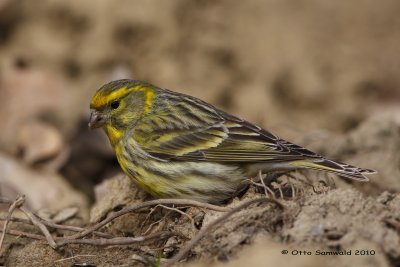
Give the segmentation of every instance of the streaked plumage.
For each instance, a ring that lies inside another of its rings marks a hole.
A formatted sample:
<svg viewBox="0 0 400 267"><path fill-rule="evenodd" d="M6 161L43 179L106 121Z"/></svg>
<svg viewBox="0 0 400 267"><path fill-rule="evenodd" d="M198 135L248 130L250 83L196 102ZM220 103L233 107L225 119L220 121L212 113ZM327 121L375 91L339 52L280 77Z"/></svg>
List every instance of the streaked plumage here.
<svg viewBox="0 0 400 267"><path fill-rule="evenodd" d="M193 97L157 87L144 82L132 80L118 80L106 84L97 91L91 102L92 113L89 125L91 128L102 127L108 136L124 172L146 191L157 197L166 197L189 198L210 202L219 202L233 196L243 185L243 180L253 177L260 169L264 172L293 170L303 168L317 169L335 173L341 176L367 182L366 174L373 174L373 170L364 169L326 159L318 154L284 140L261 128L218 109L203 101Z"/></svg>

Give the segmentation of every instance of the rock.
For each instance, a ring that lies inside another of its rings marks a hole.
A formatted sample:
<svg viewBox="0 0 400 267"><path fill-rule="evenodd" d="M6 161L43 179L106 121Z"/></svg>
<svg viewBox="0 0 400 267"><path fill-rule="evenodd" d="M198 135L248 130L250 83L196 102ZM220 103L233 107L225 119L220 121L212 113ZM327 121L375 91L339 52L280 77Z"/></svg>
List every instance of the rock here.
<svg viewBox="0 0 400 267"><path fill-rule="evenodd" d="M26 197L26 203L33 211L44 208L55 212L68 207L79 207L79 214L85 218L88 213L88 199L82 194L76 191L58 174L41 171L32 170L21 164L10 157L0 153L0 181L2 186L0 194L13 200L17 194L24 194ZM3 185L6 185L7 190L4 190Z"/></svg>
<svg viewBox="0 0 400 267"><path fill-rule="evenodd" d="M29 165L39 164L47 169L51 169L54 171L58 169L66 162L68 154L68 150L59 131L53 126L47 123L35 120L22 123L18 129L18 146L21 153L23 162Z"/></svg>
<svg viewBox="0 0 400 267"><path fill-rule="evenodd" d="M41 118L52 122L56 124L62 125L61 120L57 113L63 105L65 97L65 91L66 83L60 76L50 70L36 69L18 69L12 66L11 63L4 63L1 67L5 68L2 77L6 77L0 81L0 119L2 122L2 134L0 137L0 149L14 155L18 153L18 141L30 142L24 138L27 131L32 131L38 133L46 131L46 135L54 141L53 145L57 147L56 134L49 127L38 129L38 127L34 128L30 124L26 129L23 127L27 122ZM22 130L18 135L18 129Z"/></svg>
<svg viewBox="0 0 400 267"><path fill-rule="evenodd" d="M400 216L388 201L384 204L379 201L382 197L377 199L372 197L363 197L362 194L354 189L336 189L320 195L310 195L305 201L294 222L293 226L283 231L283 235L288 238L293 242L293 246L301 247L307 245L318 243L325 245L320 249L336 248L350 250L355 250L374 249L377 255L386 254L393 258L400 258L400 237L392 227L384 223L385 219L395 216ZM398 196L390 201L397 201ZM322 229L317 232L316 229Z"/></svg>
<svg viewBox="0 0 400 267"><path fill-rule="evenodd" d="M76 216L79 210L77 207L71 207L62 210L53 217L52 220L53 222L58 223L58 224L63 222Z"/></svg>
<svg viewBox="0 0 400 267"><path fill-rule="evenodd" d="M138 200L138 193L140 196L141 191L135 187L131 180L123 174L120 174L112 178L106 180L100 184L95 187L95 195L96 201L90 212L90 222L96 222L105 216L111 211L118 207L122 207L130 203L132 203Z"/></svg>
<svg viewBox="0 0 400 267"><path fill-rule="evenodd" d="M355 166L377 170L376 174L369 176L371 182L367 183L353 183L353 185L362 188L362 191L372 194L379 194L387 190L392 191L400 191L400 170L399 166L400 158L400 108L395 108L391 109L383 109L364 121L356 128L346 135L337 135L329 134L321 135L313 141L309 141L308 147L330 158L342 161Z"/></svg>

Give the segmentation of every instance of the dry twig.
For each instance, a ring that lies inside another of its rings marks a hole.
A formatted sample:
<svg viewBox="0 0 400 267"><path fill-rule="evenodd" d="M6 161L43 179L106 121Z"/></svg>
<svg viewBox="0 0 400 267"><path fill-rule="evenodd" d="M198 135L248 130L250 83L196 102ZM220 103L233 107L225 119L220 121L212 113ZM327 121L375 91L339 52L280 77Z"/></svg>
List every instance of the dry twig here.
<svg viewBox="0 0 400 267"><path fill-rule="evenodd" d="M253 200L243 203L232 209L191 200L181 199L159 199L141 203L125 208L117 212L112 213L109 217L98 223L76 234L62 237L53 237L50 233L46 226L61 229L74 231L82 229L69 226L62 227L59 225L50 223L39 218L22 205L24 200L14 202L13 209L10 206L10 211L19 208L29 219L31 223L40 229L44 236L15 230L7 230L4 226L2 231L3 235L8 234L26 237L39 240L45 240L51 247L56 249L67 244L86 244L99 246L120 245L128 245L156 239L164 239L173 236L182 236L181 234L173 232L159 232L141 236L133 237L115 237L84 239L83 238L99 229L113 220L125 214L145 208L157 205L164 208L186 214L178 209L165 206L170 205L191 206L219 211L225 211L226 213L202 228L195 237L182 248L177 255L167 262L165 266L170 266L182 259L211 229L225 220L235 213L253 204L260 202L271 202L282 208L281 204L275 200L267 198L263 198ZM10 212L5 224L12 219L11 212ZM6 203L11 203L7 199Z"/></svg>
<svg viewBox="0 0 400 267"><path fill-rule="evenodd" d="M1 250L4 240L7 230L7 227L9 223L13 213L15 209L19 207L23 204L25 200L25 196L20 196L13 202L12 202L8 210L7 216L3 226L1 238L0 236L0 248Z"/></svg>
<svg viewBox="0 0 400 267"><path fill-rule="evenodd" d="M201 202L193 200L183 199L158 199L144 202L127 207L126 207L119 211L111 213L107 218L100 222L94 225L79 233L66 237L66 239L77 239L82 238L95 231L101 228L110 222L119 217L125 214L141 209L157 205L187 205L197 207L203 207L211 210L220 211L230 211L231 209L224 207L219 206Z"/></svg>
<svg viewBox="0 0 400 267"><path fill-rule="evenodd" d="M142 234L146 234L156 225L161 223L164 219L165 221L166 215L167 217L169 213L167 214L162 218L150 224L144 232L142 232ZM159 228L161 227L158 225L158 229Z"/></svg>
<svg viewBox="0 0 400 267"><path fill-rule="evenodd" d="M21 200L13 202L5 198L0 198L0 203L12 204L9 211L19 208L29 219L29 221L24 219L12 218L10 211L5 221L5 225L1 231L3 240L5 234L9 234L19 236L40 240L46 240L49 245L53 248L56 249L67 244L87 244L103 246L114 245L127 245L155 239L162 239L174 236L179 236L183 237L181 234L172 232L159 232L141 236L133 237L114 237L105 233L98 232L96 231L113 220L127 213L148 207L159 205L170 210L179 210L175 208L170 208L164 205L175 205L192 206L201 208L205 208L217 211L229 211L231 209L214 205L191 200L181 199L159 199L145 202L134 205L113 213L107 218L100 222L86 229L73 226L65 226L46 221L38 217L29 210L23 206L24 198ZM16 230L7 230L6 227L8 222L12 220L27 223L31 223L40 229L44 236ZM79 233L68 236L60 237L53 237L46 226L59 229L74 231L79 231ZM92 233L105 238L89 239L81 239Z"/></svg>
<svg viewBox="0 0 400 267"><path fill-rule="evenodd" d="M48 227L61 230L65 230L75 232L80 232L86 229L83 229L85 228L75 226L67 225L56 224L56 223L39 218L43 224L47 226ZM21 218L11 217L8 221L15 222L29 224L33 225L33 224L30 220ZM97 231L94 231L93 234L104 238L112 238L113 236L109 234ZM0 216L0 221L5 221L7 217L8 216Z"/></svg>
<svg viewBox="0 0 400 267"><path fill-rule="evenodd" d="M143 236L133 237L116 237L108 239L104 238L90 239L75 239L73 240L62 237L54 237L54 239L57 243L58 246L62 246L68 244L85 244L101 246L120 245L129 245L141 242L143 242L155 239L163 239L168 238L172 236L182 236L181 234L172 232L159 232ZM28 233L23 231L15 230L7 230L7 234L23 237L27 237L32 239L39 240L47 241L47 238L45 236L36 234ZM0 232L4 232L1 229Z"/></svg>
<svg viewBox="0 0 400 267"><path fill-rule="evenodd" d="M174 207L170 207L163 205L159 204L161 205L157 205L158 207L162 207L162 208L177 212L178 213L186 217L190 220L192 227L195 228L195 223L193 218L188 214L179 209Z"/></svg>
<svg viewBox="0 0 400 267"><path fill-rule="evenodd" d="M172 236L182 236L181 234L173 232L163 231L165 232L161 232L153 233L148 235L135 237L116 237L108 239L103 238L93 239L68 239L64 238L60 239L57 243L59 247L63 246L67 244L87 244L99 246L122 245L129 245L156 239L164 239L168 238Z"/></svg>
<svg viewBox="0 0 400 267"><path fill-rule="evenodd" d="M30 220L34 225L38 227L46 238L46 239L48 243L53 249L57 248L57 245L53 237L50 233L46 226L40 221L40 219L26 208L22 206L21 205L20 209Z"/></svg>
<svg viewBox="0 0 400 267"><path fill-rule="evenodd" d="M8 229L6 234L22 237L26 237L31 239L42 240L46 240L46 238L42 235L35 234L29 233L23 231L15 230L10 229L9 231ZM3 230L0 230L2 232L3 234Z"/></svg>
<svg viewBox="0 0 400 267"><path fill-rule="evenodd" d="M70 257L64 258L54 261L54 263L57 263L67 261L74 260L78 258L91 257L98 257L98 255L74 255L76 256L72 256Z"/></svg>
<svg viewBox="0 0 400 267"><path fill-rule="evenodd" d="M253 204L261 202L270 202L276 204L281 210L284 207L277 201L273 199L265 198L261 198L257 199L254 199L241 204L232 209L228 212L218 218L202 228L193 239L190 240L173 258L161 266L168 267L172 266L182 259L195 245L197 245L200 240L214 227L227 219L232 215L237 212Z"/></svg>

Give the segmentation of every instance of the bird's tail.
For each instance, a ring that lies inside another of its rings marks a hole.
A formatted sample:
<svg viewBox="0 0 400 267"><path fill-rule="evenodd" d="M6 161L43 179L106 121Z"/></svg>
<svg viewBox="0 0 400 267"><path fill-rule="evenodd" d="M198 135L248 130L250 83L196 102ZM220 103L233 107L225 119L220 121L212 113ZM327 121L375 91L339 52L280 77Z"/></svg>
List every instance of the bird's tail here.
<svg viewBox="0 0 400 267"><path fill-rule="evenodd" d="M365 169L357 167L343 163L323 158L319 159L305 160L299 160L291 162L288 164L296 168L303 168L321 170L334 173L340 176L353 179L360 181L369 181L366 175L374 174L376 171L369 169Z"/></svg>

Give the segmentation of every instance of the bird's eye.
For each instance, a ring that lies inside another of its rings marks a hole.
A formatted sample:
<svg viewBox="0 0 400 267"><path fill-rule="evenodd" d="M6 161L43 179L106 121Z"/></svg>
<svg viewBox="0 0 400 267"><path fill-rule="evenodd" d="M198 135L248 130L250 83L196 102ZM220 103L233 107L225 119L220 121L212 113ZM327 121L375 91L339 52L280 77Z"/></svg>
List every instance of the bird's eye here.
<svg viewBox="0 0 400 267"><path fill-rule="evenodd" d="M117 109L118 108L120 104L119 101L113 101L111 104L111 108L113 109Z"/></svg>

